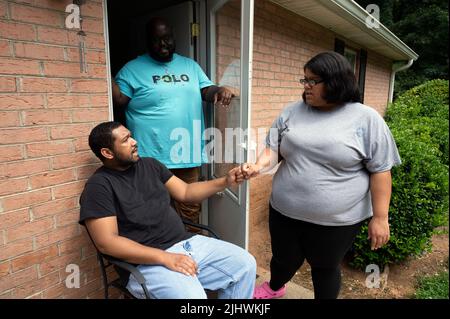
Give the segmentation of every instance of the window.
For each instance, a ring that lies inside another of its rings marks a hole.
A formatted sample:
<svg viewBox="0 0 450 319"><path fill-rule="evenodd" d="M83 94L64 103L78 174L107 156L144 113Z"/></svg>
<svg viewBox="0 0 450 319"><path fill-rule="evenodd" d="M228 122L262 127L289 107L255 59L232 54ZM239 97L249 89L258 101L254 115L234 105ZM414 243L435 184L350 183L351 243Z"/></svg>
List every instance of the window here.
<svg viewBox="0 0 450 319"><path fill-rule="evenodd" d="M347 59L352 67L354 72L356 73L357 69L356 67L357 65L357 52L354 50L346 47L344 50L344 55Z"/></svg>
<svg viewBox="0 0 450 319"><path fill-rule="evenodd" d="M362 49L358 50L353 48L348 47L344 41L336 38L335 41L335 52L339 53L345 56L353 67L359 87L361 95L361 102L364 102L365 78L367 59L367 51Z"/></svg>

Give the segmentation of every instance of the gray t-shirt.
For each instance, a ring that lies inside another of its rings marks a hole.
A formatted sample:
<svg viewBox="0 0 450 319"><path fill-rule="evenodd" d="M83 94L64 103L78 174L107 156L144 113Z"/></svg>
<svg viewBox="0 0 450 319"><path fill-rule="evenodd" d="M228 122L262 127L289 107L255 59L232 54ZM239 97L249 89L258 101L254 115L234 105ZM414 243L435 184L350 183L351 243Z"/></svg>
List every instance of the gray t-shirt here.
<svg viewBox="0 0 450 319"><path fill-rule="evenodd" d="M369 187L369 177L370 173L387 171L401 162L395 142L389 129L383 119L374 109L359 103L349 103L330 111L322 111L300 101L287 106L273 124L271 131L265 141L274 151L278 150L278 131L282 132L280 151L284 159L273 178L273 185L270 203L279 212L289 217L321 225L339 226L355 224L373 215Z"/></svg>

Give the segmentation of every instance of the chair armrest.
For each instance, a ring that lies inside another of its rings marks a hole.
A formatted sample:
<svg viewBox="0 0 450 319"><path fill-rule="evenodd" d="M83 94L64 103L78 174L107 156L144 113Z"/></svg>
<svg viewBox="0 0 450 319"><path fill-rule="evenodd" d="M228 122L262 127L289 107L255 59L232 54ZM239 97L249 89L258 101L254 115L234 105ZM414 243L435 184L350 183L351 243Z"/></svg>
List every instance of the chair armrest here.
<svg viewBox="0 0 450 319"><path fill-rule="evenodd" d="M106 260L112 264L117 266L127 271L134 276L134 277L139 284L145 284L146 281L144 277L141 273L135 266L131 264L117 259L113 257L108 255L102 254L102 255Z"/></svg>
<svg viewBox="0 0 450 319"><path fill-rule="evenodd" d="M208 226L196 223L195 223L184 218L182 218L183 223L186 225L200 229L208 231L212 236L213 237L217 239L220 239L218 235L209 227Z"/></svg>

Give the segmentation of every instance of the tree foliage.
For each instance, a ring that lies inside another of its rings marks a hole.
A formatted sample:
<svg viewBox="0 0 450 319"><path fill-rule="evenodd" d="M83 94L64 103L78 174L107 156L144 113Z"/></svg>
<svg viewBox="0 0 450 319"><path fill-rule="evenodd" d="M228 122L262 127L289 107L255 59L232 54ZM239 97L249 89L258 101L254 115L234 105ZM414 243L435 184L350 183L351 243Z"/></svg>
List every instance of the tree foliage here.
<svg viewBox="0 0 450 319"><path fill-rule="evenodd" d="M379 6L380 10L380 21L414 51L419 54L419 59L415 61L411 68L396 74L395 95L397 96L403 92L428 80L437 79L448 79L448 0L357 0L355 1L365 9L369 4L375 4Z"/></svg>

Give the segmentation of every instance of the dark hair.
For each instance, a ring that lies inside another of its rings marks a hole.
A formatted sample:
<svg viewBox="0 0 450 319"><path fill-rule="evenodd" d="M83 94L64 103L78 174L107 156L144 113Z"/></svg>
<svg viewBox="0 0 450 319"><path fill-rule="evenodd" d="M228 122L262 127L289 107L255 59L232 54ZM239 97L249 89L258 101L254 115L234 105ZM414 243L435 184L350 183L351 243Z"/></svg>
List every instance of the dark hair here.
<svg viewBox="0 0 450 319"><path fill-rule="evenodd" d="M321 53L315 56L306 63L303 70L307 69L318 76L324 81L325 89L325 94L323 98L329 103L361 102L361 97L359 89L353 69L347 59L342 55L338 53L329 51ZM305 93L303 93L303 99L305 102Z"/></svg>
<svg viewBox="0 0 450 319"><path fill-rule="evenodd" d="M94 154L102 161L105 159L101 153L101 148L107 148L113 151L114 139L112 132L113 130L123 125L118 122L105 122L100 124L93 128L89 136L89 145Z"/></svg>

